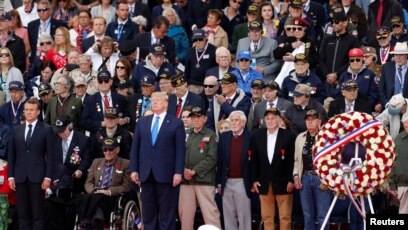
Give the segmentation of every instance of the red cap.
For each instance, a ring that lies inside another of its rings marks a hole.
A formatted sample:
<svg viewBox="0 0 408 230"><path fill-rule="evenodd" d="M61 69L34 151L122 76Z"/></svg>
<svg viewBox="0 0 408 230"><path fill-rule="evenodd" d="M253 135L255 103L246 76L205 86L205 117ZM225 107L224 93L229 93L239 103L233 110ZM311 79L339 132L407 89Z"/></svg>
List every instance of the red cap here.
<svg viewBox="0 0 408 230"><path fill-rule="evenodd" d="M364 57L364 53L362 49L358 48L354 48L350 50L349 53L349 58L354 57Z"/></svg>

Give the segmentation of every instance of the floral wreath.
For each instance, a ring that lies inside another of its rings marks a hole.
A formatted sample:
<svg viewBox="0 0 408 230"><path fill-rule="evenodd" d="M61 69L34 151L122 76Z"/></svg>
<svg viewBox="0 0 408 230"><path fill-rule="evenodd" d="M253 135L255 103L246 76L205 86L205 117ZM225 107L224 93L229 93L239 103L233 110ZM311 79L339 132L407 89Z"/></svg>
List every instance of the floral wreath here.
<svg viewBox="0 0 408 230"><path fill-rule="evenodd" d="M370 194L384 184L391 170L394 165L395 153L394 143L391 137L379 121L374 119L373 116L364 113L354 112L350 112L334 116L327 122L323 126L316 137L316 141L313 147L313 162L320 179L323 186L330 189L340 196L350 196L366 195ZM342 162L342 147L350 142L355 142L361 144L366 150L365 161L352 159L350 165Z"/></svg>

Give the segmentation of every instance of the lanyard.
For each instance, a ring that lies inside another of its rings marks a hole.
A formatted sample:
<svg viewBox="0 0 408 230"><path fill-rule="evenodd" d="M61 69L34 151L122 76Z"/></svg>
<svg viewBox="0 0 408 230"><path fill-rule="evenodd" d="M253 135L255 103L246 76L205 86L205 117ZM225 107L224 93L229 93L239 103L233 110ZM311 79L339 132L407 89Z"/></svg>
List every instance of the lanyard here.
<svg viewBox="0 0 408 230"><path fill-rule="evenodd" d="M198 52L196 47L195 53L196 51L196 56L197 62L198 64L203 57L205 53L207 48L208 48L208 43L207 43L204 49L204 50L200 56L198 56Z"/></svg>
<svg viewBox="0 0 408 230"><path fill-rule="evenodd" d="M116 29L117 33L117 41L119 41L121 37L124 26L124 24L118 24L117 31Z"/></svg>
<svg viewBox="0 0 408 230"><path fill-rule="evenodd" d="M10 100L11 105L14 118L16 118L18 111L18 110L20 107L22 102L20 101L17 107L17 109L14 108L14 103L11 101Z"/></svg>
<svg viewBox="0 0 408 230"><path fill-rule="evenodd" d="M47 30L50 25L51 20L50 20L46 23L45 27L41 26L43 25L40 21L40 25L39 36L41 36L46 30L47 32Z"/></svg>
<svg viewBox="0 0 408 230"><path fill-rule="evenodd" d="M390 47L387 47L384 51L381 47L380 53L381 64L387 63L386 62L386 61L388 57ZM381 52L382 49L383 52Z"/></svg>

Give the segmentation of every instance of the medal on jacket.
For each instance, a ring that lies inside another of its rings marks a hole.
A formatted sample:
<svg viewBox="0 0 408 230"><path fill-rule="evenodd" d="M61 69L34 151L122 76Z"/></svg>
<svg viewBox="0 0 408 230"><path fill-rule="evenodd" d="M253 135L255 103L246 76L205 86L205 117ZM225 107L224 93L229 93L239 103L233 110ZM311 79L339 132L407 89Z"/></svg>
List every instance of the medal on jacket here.
<svg viewBox="0 0 408 230"><path fill-rule="evenodd" d="M205 53L208 46L208 42L205 47L203 52L202 52L200 56L198 54L197 48L195 49L196 55L197 64L195 66L197 69L200 68L200 64L199 63L200 61L203 57Z"/></svg>
<svg viewBox="0 0 408 230"><path fill-rule="evenodd" d="M21 105L21 100L19 103L16 110L14 107L14 103L11 101L10 101L12 109L13 115L13 124L17 124L17 117L18 109L19 109Z"/></svg>
<svg viewBox="0 0 408 230"><path fill-rule="evenodd" d="M101 109L98 103L96 103L97 111L100 112L101 112Z"/></svg>

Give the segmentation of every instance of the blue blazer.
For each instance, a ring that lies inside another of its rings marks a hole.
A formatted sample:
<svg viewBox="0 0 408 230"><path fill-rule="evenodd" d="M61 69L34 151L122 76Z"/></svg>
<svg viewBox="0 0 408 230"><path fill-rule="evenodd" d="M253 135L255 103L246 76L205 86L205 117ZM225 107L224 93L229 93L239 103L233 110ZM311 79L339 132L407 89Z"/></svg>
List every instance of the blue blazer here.
<svg viewBox="0 0 408 230"><path fill-rule="evenodd" d="M58 136L55 144L55 154L53 170L53 175L52 180L55 182L50 186L54 189L61 188L72 188L72 176L75 171L79 170L85 175L91 163L90 143L87 137L83 134L74 130L73 136L68 148L67 155L65 161L63 161L62 139ZM81 159L80 164L75 164L71 163L70 156L74 153L74 149L79 149L78 153ZM54 181L58 180L58 182Z"/></svg>
<svg viewBox="0 0 408 230"><path fill-rule="evenodd" d="M228 174L230 159L230 154L231 140L233 135L231 130L220 135L218 149L217 167L216 182L217 185L221 184L222 188L223 193L226 182L228 178ZM250 150L251 133L245 130L242 135L244 136L244 141L241 154L241 160L240 165L243 176L246 193L249 199L252 193L250 192L252 186L251 179L251 165L250 160L248 154L249 148Z"/></svg>
<svg viewBox="0 0 408 230"><path fill-rule="evenodd" d="M103 100L100 93L96 93L88 97L85 97L81 119L81 124L82 128L91 132L92 133L96 133L101 127L101 123L104 119L103 106ZM123 96L111 91L112 103L113 107L115 107L120 118L128 117L127 109L127 105L126 98Z"/></svg>
<svg viewBox="0 0 408 230"><path fill-rule="evenodd" d="M396 65L395 61L394 61L386 63L382 67L381 72L381 76L379 86L379 93L380 101L383 106L387 103L388 103L391 98L394 94L394 89L396 73ZM408 98L408 81L406 80L404 81L403 92L403 96L404 98ZM408 70L405 75L404 79L408 79Z"/></svg>
<svg viewBox="0 0 408 230"><path fill-rule="evenodd" d="M130 168L131 172L138 172L140 181L145 183L151 172L157 182L162 183L172 183L174 174L183 174L184 170L184 162L186 149L185 144L186 135L182 120L168 114L166 114L161 126L155 143L152 143L151 136L151 130L153 115L141 117L137 123L134 133L133 144L131 149L130 164Z"/></svg>
<svg viewBox="0 0 408 230"><path fill-rule="evenodd" d="M12 136L9 142L8 152L9 177L14 177L16 183L24 183L27 178L30 183L42 183L45 177L52 178L52 170L54 155L54 148L55 136L52 127L38 120L32 132L30 143L26 143L25 138L25 125L20 125L14 128Z"/></svg>
<svg viewBox="0 0 408 230"><path fill-rule="evenodd" d="M110 36L113 40L119 42L127 40L134 40L136 36L139 32L139 30L136 24L129 19L128 19L126 23L124 25L122 30L118 32L118 20L116 20L108 24L105 33L106 36ZM119 40L117 39L118 37L118 33L121 33Z"/></svg>
<svg viewBox="0 0 408 230"><path fill-rule="evenodd" d="M201 96L191 92L188 92L186 99L186 100L181 111L186 107L189 106L193 108L195 107L199 107L203 109L205 109L205 103L202 97ZM167 112L168 113L174 116L176 115L176 111L178 102L178 99L176 95L174 94L170 94L172 95L169 95L168 105ZM181 112L179 117L180 118L181 116Z"/></svg>

